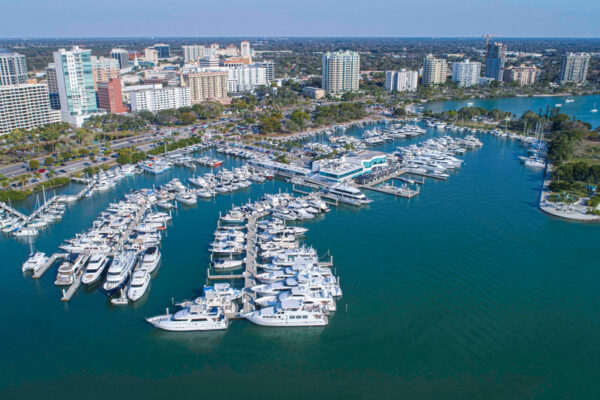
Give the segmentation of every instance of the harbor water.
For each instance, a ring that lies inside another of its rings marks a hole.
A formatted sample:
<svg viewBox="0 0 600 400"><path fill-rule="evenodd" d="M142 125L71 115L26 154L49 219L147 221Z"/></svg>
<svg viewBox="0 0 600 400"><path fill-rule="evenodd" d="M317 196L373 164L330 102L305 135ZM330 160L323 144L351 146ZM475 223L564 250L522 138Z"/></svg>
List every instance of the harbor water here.
<svg viewBox="0 0 600 400"><path fill-rule="evenodd" d="M292 189L290 183L270 181L239 192L176 210L161 243L162 263L145 299L123 308L111 305L101 290L82 288L69 303L60 302L61 292L54 286L55 268L38 281L22 274L20 266L29 253L29 243L1 236L0 292L3 348L0 364L0 399L125 399L204 398L295 399L316 398L504 399L509 398L552 399L600 397L600 319L598 226L553 219L537 209L542 172L524 168L517 158L522 145L506 139L480 135L484 147L464 154L464 165L446 181L427 180L419 195L409 200L375 192L365 192L374 202L362 209L343 206L307 223L306 242L323 254L330 252L345 295L325 328L266 328L236 319L225 332L159 332L144 321L145 317L160 314L174 301L201 295L209 259L207 249L221 211L264 194ZM63 240L88 229L101 210L133 188L152 187L177 176L183 182L195 172L177 167L159 176L141 174L125 179L115 189L72 204L62 220L44 231L32 246L51 255ZM386 148L422 141L426 136L405 141L399 140ZM241 160L216 155L226 160L224 167L242 164ZM29 212L36 201L31 199L17 207ZM75 193L82 186L73 184L60 191ZM428 136L440 134L428 129ZM198 167L196 174L208 171Z"/></svg>

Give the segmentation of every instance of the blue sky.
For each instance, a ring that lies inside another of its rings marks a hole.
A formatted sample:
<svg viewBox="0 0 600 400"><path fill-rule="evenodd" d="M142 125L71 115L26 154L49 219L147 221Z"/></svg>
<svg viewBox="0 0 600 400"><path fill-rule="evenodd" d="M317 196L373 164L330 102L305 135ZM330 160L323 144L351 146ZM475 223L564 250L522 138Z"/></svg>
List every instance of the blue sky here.
<svg viewBox="0 0 600 400"><path fill-rule="evenodd" d="M171 0L0 0L0 37L9 38L42 37L175 36L384 36L407 37L475 37L487 32L506 37L600 37L600 0L413 0L409 1L387 0L226 0Z"/></svg>

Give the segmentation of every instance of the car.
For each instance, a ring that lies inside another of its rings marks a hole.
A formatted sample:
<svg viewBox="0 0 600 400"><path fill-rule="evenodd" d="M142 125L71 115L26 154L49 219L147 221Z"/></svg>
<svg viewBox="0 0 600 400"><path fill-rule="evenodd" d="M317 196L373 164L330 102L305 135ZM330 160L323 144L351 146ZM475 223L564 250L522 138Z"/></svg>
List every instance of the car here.
<svg viewBox="0 0 600 400"><path fill-rule="evenodd" d="M61 173L66 173L66 170L64 169L60 169L56 172Z"/></svg>
<svg viewBox="0 0 600 400"><path fill-rule="evenodd" d="M85 161L87 162L83 162L83 165L86 166L90 166L91 164L92 163Z"/></svg>
<svg viewBox="0 0 600 400"><path fill-rule="evenodd" d="M42 168L43 169L39 169L38 172L41 173L45 173L46 171L46 169Z"/></svg>

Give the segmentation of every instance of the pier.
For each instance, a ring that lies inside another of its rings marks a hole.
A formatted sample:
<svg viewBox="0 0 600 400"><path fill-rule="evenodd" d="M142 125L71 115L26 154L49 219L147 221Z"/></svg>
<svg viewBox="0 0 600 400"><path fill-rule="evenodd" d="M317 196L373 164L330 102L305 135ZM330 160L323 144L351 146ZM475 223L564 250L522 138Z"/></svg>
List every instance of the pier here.
<svg viewBox="0 0 600 400"><path fill-rule="evenodd" d="M76 292L81 285L81 281L84 273L84 268L82 267L79 272L74 278L74 282L69 286L67 290L62 289L62 296L61 301L69 301ZM89 255L85 255L82 262L82 266L86 264L90 256Z"/></svg>
<svg viewBox="0 0 600 400"><path fill-rule="evenodd" d="M26 220L27 216L9 205L5 203L0 201L0 208L5 211L5 212L14 216L22 220Z"/></svg>
<svg viewBox="0 0 600 400"><path fill-rule="evenodd" d="M33 279L37 279L41 278L44 274L57 260L62 259L66 259L69 255L65 253L55 253L50 257L46 263L41 266L38 270L34 272Z"/></svg>

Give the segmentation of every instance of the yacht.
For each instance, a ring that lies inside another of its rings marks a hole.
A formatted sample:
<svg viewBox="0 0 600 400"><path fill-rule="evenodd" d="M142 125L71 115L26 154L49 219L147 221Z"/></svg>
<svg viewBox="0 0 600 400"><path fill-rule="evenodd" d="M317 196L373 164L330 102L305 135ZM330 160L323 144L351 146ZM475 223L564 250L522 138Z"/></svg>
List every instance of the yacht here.
<svg viewBox="0 0 600 400"><path fill-rule="evenodd" d="M340 202L358 206L367 204L371 202L360 190L354 187L346 185L340 184L336 184L326 189L326 196L333 199L337 200Z"/></svg>
<svg viewBox="0 0 600 400"><path fill-rule="evenodd" d="M177 201L187 205L195 205L197 201L197 199L195 195L191 193L181 193L174 199L177 200Z"/></svg>
<svg viewBox="0 0 600 400"><path fill-rule="evenodd" d="M136 301L140 299L146 292L148 288L151 278L150 273L143 269L138 268L134 271L130 281L128 290L127 291L127 297L132 301Z"/></svg>
<svg viewBox="0 0 600 400"><path fill-rule="evenodd" d="M160 174L165 172L170 169L169 165L161 161L148 161L140 164L140 168L145 171L154 174Z"/></svg>
<svg viewBox="0 0 600 400"><path fill-rule="evenodd" d="M147 318L147 322L160 329L171 331L197 331L220 330L227 329L229 321L222 311L221 307L208 307L203 303L197 304L195 303L173 314L169 314L168 309L165 315Z"/></svg>
<svg viewBox="0 0 600 400"><path fill-rule="evenodd" d="M90 285L96 282L100 277L105 268L109 261L107 257L102 254L96 253L91 256L89 260L84 274L82 278L82 283L86 285Z"/></svg>
<svg viewBox="0 0 600 400"><path fill-rule="evenodd" d="M36 236L40 233L37 229L30 227L23 227L18 229L12 234L17 237L21 237Z"/></svg>
<svg viewBox="0 0 600 400"><path fill-rule="evenodd" d="M133 251L124 251L115 256L111 265L108 270L107 278L103 286L103 289L108 292L113 292L120 288L127 281L136 262L136 253Z"/></svg>
<svg viewBox="0 0 600 400"><path fill-rule="evenodd" d="M80 274L83 269L83 267L88 258L89 257L81 253L73 262L67 261L63 262L59 267L56 280L55 281L55 285L60 286L64 286L74 284L75 280Z"/></svg>
<svg viewBox="0 0 600 400"><path fill-rule="evenodd" d="M150 274L155 270L159 263L161 258L161 254L157 246L151 246L145 250L142 254L139 269L143 270Z"/></svg>
<svg viewBox="0 0 600 400"><path fill-rule="evenodd" d="M216 270L225 270L230 269L239 268L243 265L243 260L223 259L221 260L215 260L213 263L213 268Z"/></svg>
<svg viewBox="0 0 600 400"><path fill-rule="evenodd" d="M30 256L25 262L22 266L22 272L31 271L35 272L43 266L50 259L42 252L38 251Z"/></svg>
<svg viewBox="0 0 600 400"><path fill-rule="evenodd" d="M596 107L596 103L594 103L594 107L590 110L592 113L597 113L598 111L598 109Z"/></svg>
<svg viewBox="0 0 600 400"><path fill-rule="evenodd" d="M323 310L319 307L304 305L301 300L285 301L274 306L246 313L244 316L249 321L262 326L285 327L320 326L324 326L328 324L328 319Z"/></svg>

